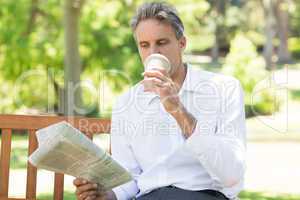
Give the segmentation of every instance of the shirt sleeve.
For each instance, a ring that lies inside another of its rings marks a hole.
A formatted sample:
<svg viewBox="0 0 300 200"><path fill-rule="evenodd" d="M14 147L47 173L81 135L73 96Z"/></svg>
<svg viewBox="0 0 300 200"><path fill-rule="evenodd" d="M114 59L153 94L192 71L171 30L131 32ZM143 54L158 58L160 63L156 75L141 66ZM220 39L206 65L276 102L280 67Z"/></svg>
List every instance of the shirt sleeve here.
<svg viewBox="0 0 300 200"><path fill-rule="evenodd" d="M197 118L197 124L193 133L185 142L186 148L191 151L193 155L197 158L212 178L223 187L232 187L243 181L246 166L245 162L246 146L246 139L245 116L243 96L243 92L239 82L236 79L233 84L225 86L226 91L222 105L225 106L218 111L215 118L210 118L206 121L205 116L201 117L201 112Z"/></svg>
<svg viewBox="0 0 300 200"><path fill-rule="evenodd" d="M118 200L126 200L131 199L137 194L139 190L137 186L136 181L132 181L127 183L126 183L120 186L116 187L112 189L116 196Z"/></svg>
<svg viewBox="0 0 300 200"><path fill-rule="evenodd" d="M133 152L129 143L129 137L126 132L126 122L127 118L124 117L126 112L128 114L122 105L122 99L119 99L114 108L112 113L111 126L111 147L112 157L122 166L130 172L133 177L133 180L117 187L113 188L113 192L114 192L118 200L126 200L131 199L136 196L139 191L136 181L137 178L141 172L140 167L136 160Z"/></svg>

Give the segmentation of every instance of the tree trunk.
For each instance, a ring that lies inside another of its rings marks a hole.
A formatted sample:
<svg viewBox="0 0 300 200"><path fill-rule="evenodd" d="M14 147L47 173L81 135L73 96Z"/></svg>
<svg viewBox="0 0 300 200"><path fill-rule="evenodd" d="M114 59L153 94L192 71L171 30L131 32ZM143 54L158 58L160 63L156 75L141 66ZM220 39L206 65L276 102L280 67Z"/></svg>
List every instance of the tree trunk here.
<svg viewBox="0 0 300 200"><path fill-rule="evenodd" d="M65 38L65 56L64 79L64 93L63 106L64 114L69 116L72 115L79 115L80 113L79 111L82 105L81 93L80 82L81 68L81 64L79 52L79 40L78 42L79 34L78 26L79 26L80 11L82 4L82 0L65 0L64 7L64 22L65 34L64 32Z"/></svg>
<svg viewBox="0 0 300 200"><path fill-rule="evenodd" d="M214 44L211 50L212 63L213 62L218 62L219 54L219 40L218 33L219 35L218 30L219 29L218 25L216 25L216 29L214 33Z"/></svg>
<svg viewBox="0 0 300 200"><path fill-rule="evenodd" d="M288 40L289 28L288 3L284 0L278 0L276 1L275 14L276 18L278 35L280 43L279 42L278 55L278 62L281 63L289 63L291 60L291 55L288 49Z"/></svg>
<svg viewBox="0 0 300 200"><path fill-rule="evenodd" d="M272 1L274 0L263 0L264 11L265 17L265 35L266 39L263 52L264 58L266 63L266 67L267 69L271 69L273 68L273 64L272 60L273 52L274 46L273 48L273 43L272 43L276 33L274 29L275 25L275 19L273 9L273 5Z"/></svg>
<svg viewBox="0 0 300 200"><path fill-rule="evenodd" d="M214 45L211 50L212 63L213 62L218 62L220 51L220 44L221 38L220 40L221 30L224 24L224 21L226 13L226 8L227 0L221 0L223 1L217 0L213 0L212 2L211 0L211 5L213 8L212 12L215 12L216 14L216 19L215 24L216 22L214 33Z"/></svg>

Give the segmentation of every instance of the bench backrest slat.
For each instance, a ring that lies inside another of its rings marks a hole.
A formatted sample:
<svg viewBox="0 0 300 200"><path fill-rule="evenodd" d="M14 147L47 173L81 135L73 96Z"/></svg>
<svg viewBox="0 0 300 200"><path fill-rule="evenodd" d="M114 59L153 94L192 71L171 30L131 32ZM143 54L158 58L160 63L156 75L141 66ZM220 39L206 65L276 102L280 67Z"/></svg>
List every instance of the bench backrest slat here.
<svg viewBox="0 0 300 200"><path fill-rule="evenodd" d="M37 116L15 115L0 115L0 128L3 129L26 130L35 130L43 128L52 124L57 123L62 121L66 121L68 122L81 131L85 133L93 134L98 133L109 133L110 129L110 119L87 118L83 117L74 117L52 116Z"/></svg>
<svg viewBox="0 0 300 200"><path fill-rule="evenodd" d="M2 129L1 146L1 160L0 179L0 198L5 197L3 198L7 198L8 197L9 179L9 170L10 162L11 144L12 130L10 129Z"/></svg>
<svg viewBox="0 0 300 200"><path fill-rule="evenodd" d="M54 200L63 200L64 184L64 175L59 173L55 173L54 182L54 194L53 196Z"/></svg>
<svg viewBox="0 0 300 200"><path fill-rule="evenodd" d="M27 163L27 175L26 194L26 198L29 199L36 199L36 191L37 173L37 168L32 165L28 162ZM38 145L35 133L35 130L29 130L29 134L28 149L28 157L35 151Z"/></svg>

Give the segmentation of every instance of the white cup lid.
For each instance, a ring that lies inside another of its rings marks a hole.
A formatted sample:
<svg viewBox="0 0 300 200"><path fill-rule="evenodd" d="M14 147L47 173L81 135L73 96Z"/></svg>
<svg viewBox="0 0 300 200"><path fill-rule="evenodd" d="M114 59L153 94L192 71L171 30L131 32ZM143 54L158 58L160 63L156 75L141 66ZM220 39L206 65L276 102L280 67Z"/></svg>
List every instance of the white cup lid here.
<svg viewBox="0 0 300 200"><path fill-rule="evenodd" d="M151 54L151 55L147 57L144 63L145 69L146 70L153 69L157 69L161 68L166 69L167 72L170 72L171 66L169 61L164 55L158 54Z"/></svg>

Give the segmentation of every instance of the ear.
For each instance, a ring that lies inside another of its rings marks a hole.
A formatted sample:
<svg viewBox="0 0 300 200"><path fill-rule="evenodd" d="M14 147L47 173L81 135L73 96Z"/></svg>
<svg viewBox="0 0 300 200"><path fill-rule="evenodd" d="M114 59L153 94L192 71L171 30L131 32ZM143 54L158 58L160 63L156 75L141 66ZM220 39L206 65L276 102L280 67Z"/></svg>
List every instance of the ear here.
<svg viewBox="0 0 300 200"><path fill-rule="evenodd" d="M182 52L185 50L187 41L186 42L186 38L187 37L183 36L179 39L179 46Z"/></svg>

